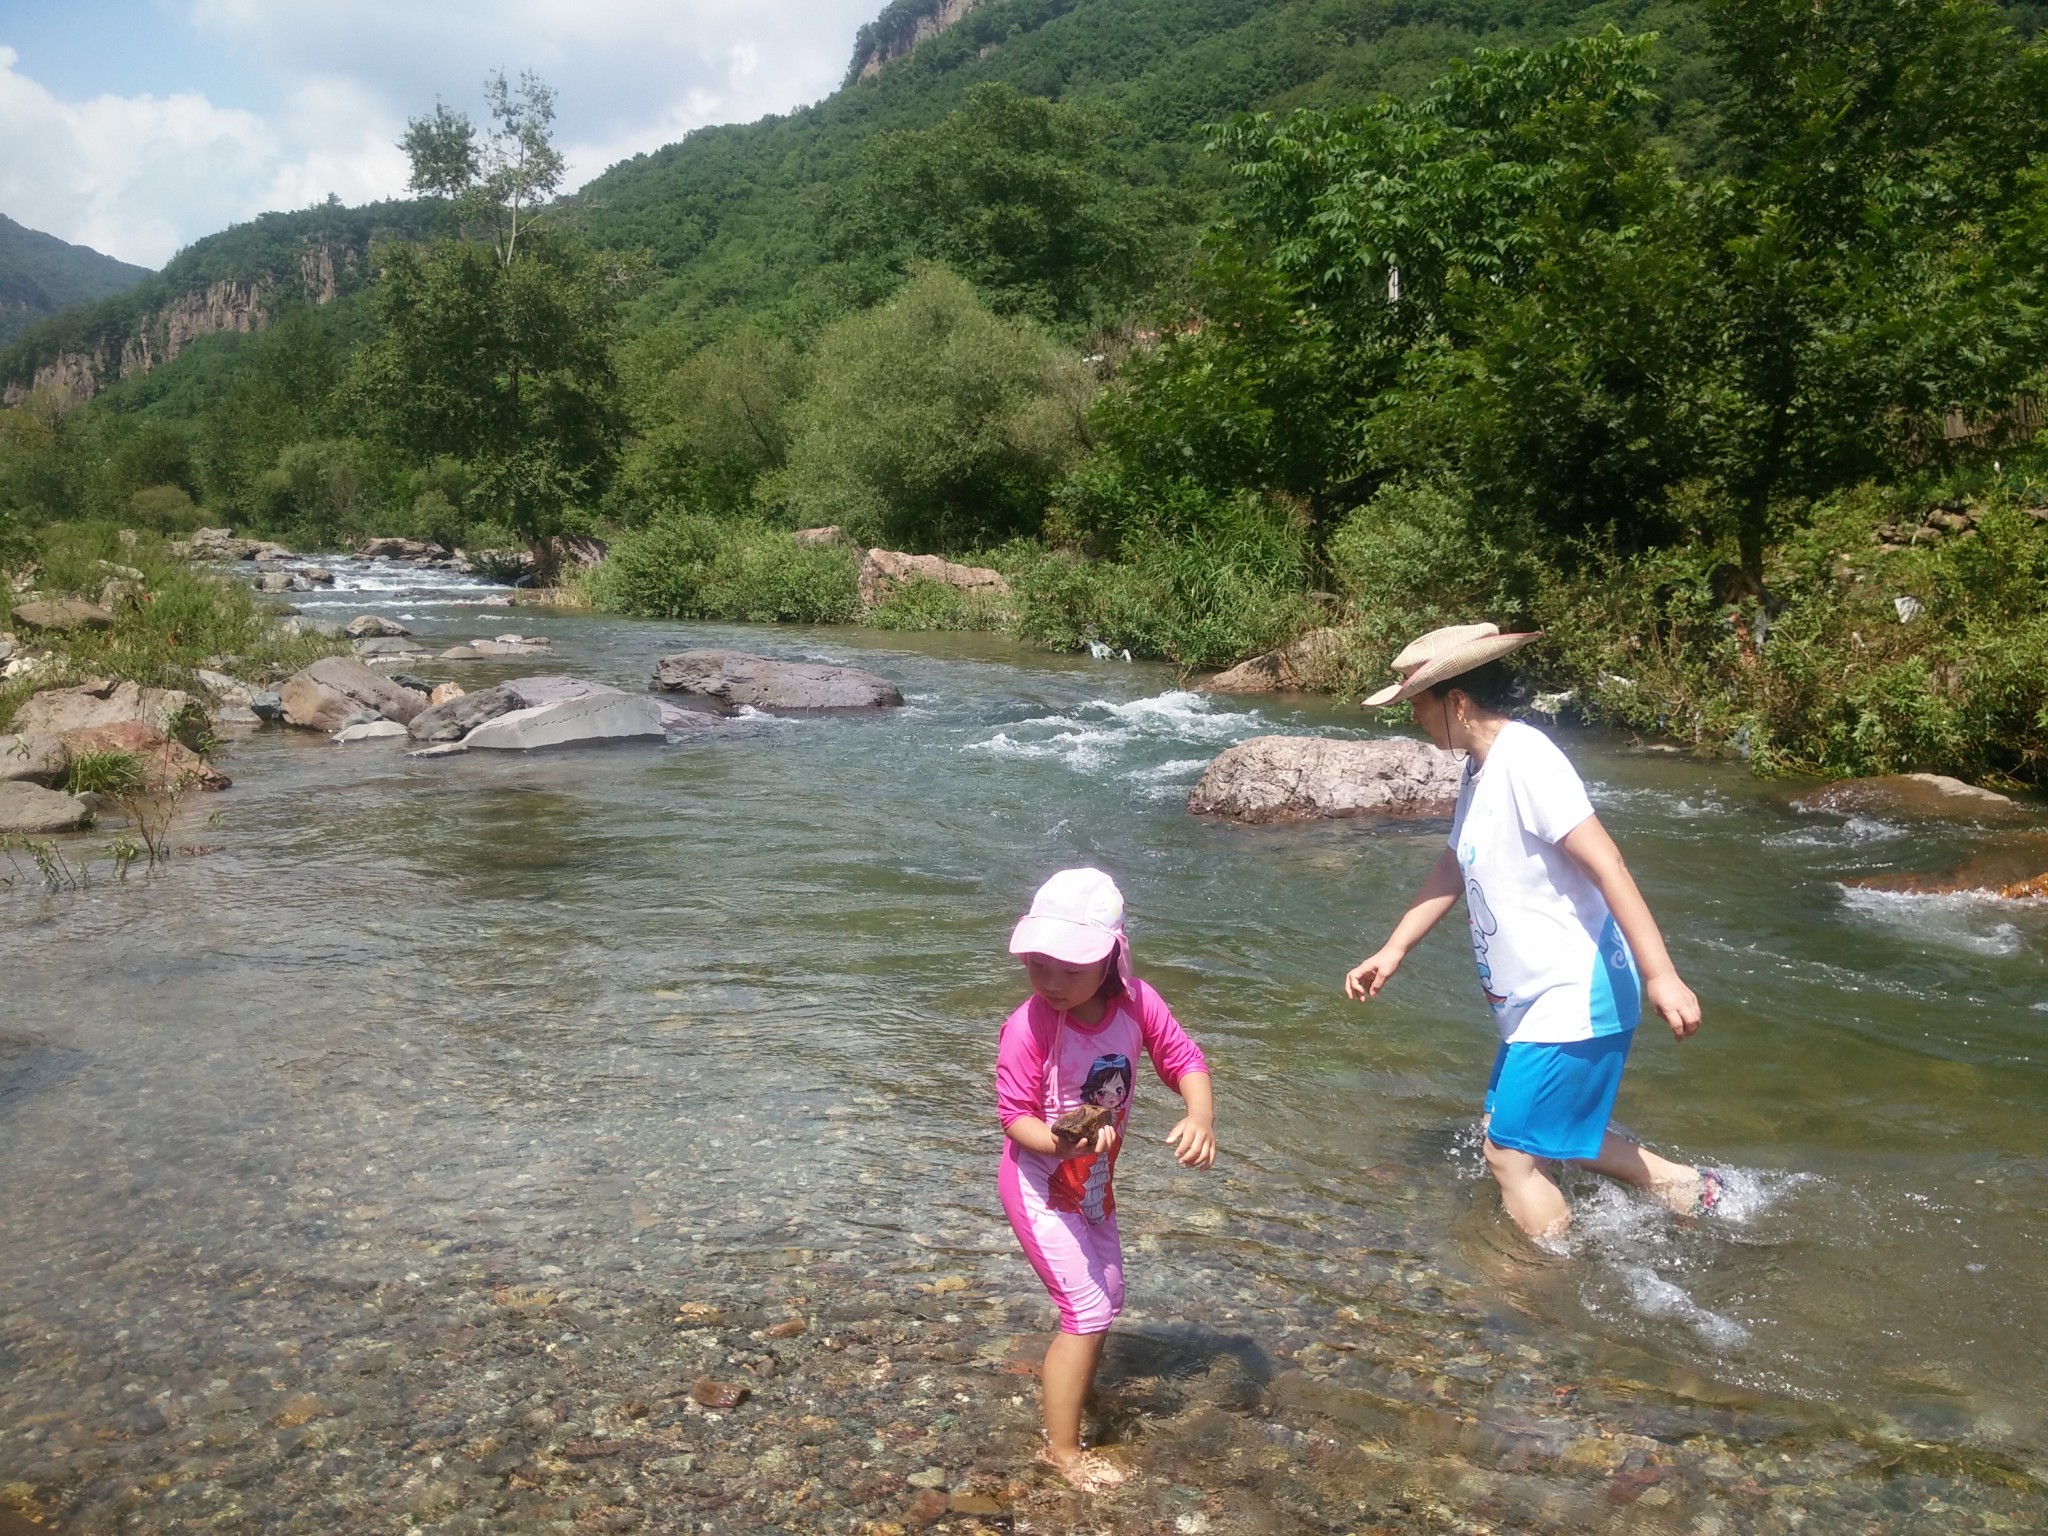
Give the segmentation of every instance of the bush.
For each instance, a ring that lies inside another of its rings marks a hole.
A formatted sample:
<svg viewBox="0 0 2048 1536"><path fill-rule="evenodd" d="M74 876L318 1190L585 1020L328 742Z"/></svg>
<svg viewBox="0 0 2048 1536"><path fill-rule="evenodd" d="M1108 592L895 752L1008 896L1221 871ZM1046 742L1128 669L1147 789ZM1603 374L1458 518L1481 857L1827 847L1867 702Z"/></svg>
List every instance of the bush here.
<svg viewBox="0 0 2048 1536"><path fill-rule="evenodd" d="M688 512L670 512L643 529L621 534L611 545L607 559L590 573L586 589L593 605L606 611L654 618L756 622L841 623L850 621L858 605L856 564L850 550L836 545L798 545L789 533L749 521L730 522Z"/></svg>
<svg viewBox="0 0 2048 1536"><path fill-rule="evenodd" d="M131 517L135 527L166 535L187 534L205 524L205 514L182 487L171 485L154 485L135 491L130 498Z"/></svg>
<svg viewBox="0 0 2048 1536"><path fill-rule="evenodd" d="M942 582L920 578L900 584L886 599L868 611L862 621L870 627L911 632L982 631L1002 629L1012 618L1010 607L999 598L968 593Z"/></svg>
<svg viewBox="0 0 2048 1536"><path fill-rule="evenodd" d="M1284 643L1315 620L1319 612L1307 593L1308 554L1305 536L1273 507L1246 495L1211 508L1201 527L1177 539L1148 529L1126 534L1121 561L1098 561L1070 552L1049 554L1016 576L1019 634L1058 649L1079 649L1093 639L1147 657L1167 659L1188 670L1226 666Z"/></svg>

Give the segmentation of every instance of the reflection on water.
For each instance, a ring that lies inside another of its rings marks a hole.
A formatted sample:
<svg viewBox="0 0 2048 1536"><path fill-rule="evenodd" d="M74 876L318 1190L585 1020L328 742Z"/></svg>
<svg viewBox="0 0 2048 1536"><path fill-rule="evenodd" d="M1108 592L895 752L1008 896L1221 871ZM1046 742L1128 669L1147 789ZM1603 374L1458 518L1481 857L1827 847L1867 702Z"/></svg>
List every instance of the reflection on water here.
<svg viewBox="0 0 2048 1536"><path fill-rule="evenodd" d="M1238 828L1188 819L1179 802L1209 754L1251 733L1358 728L1324 706L1208 701L1154 669L1035 656L995 639L693 629L520 610L519 628L553 635L558 668L638 687L658 653L709 642L877 667L913 704L892 718L783 721L697 745L436 761L269 732L240 743L209 858L75 895L0 892L0 1507L84 1529L840 1529L900 1519L932 1483L956 1495L956 1518L1059 1529L1076 1513L1031 1472L1034 1333L1051 1316L999 1217L990 1076L994 1031L1020 990L1002 947L1014 911L1051 867L1099 860L1130 894L1139 961L1215 1058L1225 1159L1206 1177L1144 1153L1173 1120L1164 1090L1141 1094L1122 1198L1133 1306L1106 1368L1101 1429L1142 1474L1092 1519L1112 1530L1657 1529L2032 1529L2046 1522L2048 1342L2038 1298L2048 1207L2042 908L1844 889L1844 874L1948 867L1988 834L1801 813L1736 770L1572 742L1709 1015L1698 1041L1640 1040L1619 1112L1645 1139L1728 1172L1725 1215L1683 1223L1590 1178L1572 1181L1582 1219L1566 1259L1532 1253L1500 1219L1472 1129L1492 1047L1460 935L1441 933L1369 1009L1343 1003L1337 978L1396 915L1441 841L1441 826ZM397 590L381 608L456 638L479 617ZM738 1410L706 1409L690 1392L700 1376L750 1387ZM532 665L417 666L476 685Z"/></svg>

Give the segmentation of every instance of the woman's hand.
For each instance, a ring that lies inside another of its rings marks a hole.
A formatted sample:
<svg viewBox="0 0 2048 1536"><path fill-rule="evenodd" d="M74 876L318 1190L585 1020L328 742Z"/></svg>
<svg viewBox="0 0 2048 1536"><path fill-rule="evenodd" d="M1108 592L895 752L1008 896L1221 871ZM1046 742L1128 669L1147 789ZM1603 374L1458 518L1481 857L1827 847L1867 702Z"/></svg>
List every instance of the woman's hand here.
<svg viewBox="0 0 2048 1536"><path fill-rule="evenodd" d="M1363 1001L1376 996L1399 967L1405 957L1404 951L1388 944L1347 973L1345 979L1346 996L1355 1001Z"/></svg>
<svg viewBox="0 0 2048 1536"><path fill-rule="evenodd" d="M1212 1124L1207 1118L1189 1114L1181 1119L1166 1136L1165 1141L1174 1151L1178 1163L1185 1167L1206 1169L1212 1166L1216 1155L1216 1142Z"/></svg>
<svg viewBox="0 0 2048 1536"><path fill-rule="evenodd" d="M1678 976L1675 971L1668 971L1646 981L1645 992L1648 1003L1671 1029L1676 1039L1682 1040L1697 1031L1702 1017L1701 1007L1695 994Z"/></svg>

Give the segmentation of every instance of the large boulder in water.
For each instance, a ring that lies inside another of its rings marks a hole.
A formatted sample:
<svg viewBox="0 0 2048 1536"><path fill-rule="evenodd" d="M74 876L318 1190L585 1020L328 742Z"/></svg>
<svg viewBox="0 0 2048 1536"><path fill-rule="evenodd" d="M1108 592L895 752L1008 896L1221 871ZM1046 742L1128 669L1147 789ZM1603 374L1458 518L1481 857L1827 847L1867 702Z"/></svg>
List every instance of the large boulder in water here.
<svg viewBox="0 0 2048 1536"><path fill-rule="evenodd" d="M86 825L91 819L91 810L84 802L71 795L24 781L0 782L0 836L27 836L75 830Z"/></svg>
<svg viewBox="0 0 2048 1536"><path fill-rule="evenodd" d="M280 690L284 720L290 724L331 733L374 716L409 724L426 706L426 695L401 687L352 657L326 657L288 679Z"/></svg>
<svg viewBox="0 0 2048 1536"><path fill-rule="evenodd" d="M496 716L473 729L459 744L466 749L522 750L627 739L666 739L661 707L654 699L608 690L515 710Z"/></svg>
<svg viewBox="0 0 2048 1536"><path fill-rule="evenodd" d="M1271 735L1252 738L1228 749L1211 762L1189 796L1190 812L1256 823L1371 814L1402 816L1444 816L1454 811L1464 757L1407 738L1356 740Z"/></svg>
<svg viewBox="0 0 2048 1536"><path fill-rule="evenodd" d="M677 693L724 711L744 706L771 712L845 711L897 707L904 701L898 688L883 677L856 669L781 661L730 650L706 649L673 654L658 660L650 687L655 691Z"/></svg>

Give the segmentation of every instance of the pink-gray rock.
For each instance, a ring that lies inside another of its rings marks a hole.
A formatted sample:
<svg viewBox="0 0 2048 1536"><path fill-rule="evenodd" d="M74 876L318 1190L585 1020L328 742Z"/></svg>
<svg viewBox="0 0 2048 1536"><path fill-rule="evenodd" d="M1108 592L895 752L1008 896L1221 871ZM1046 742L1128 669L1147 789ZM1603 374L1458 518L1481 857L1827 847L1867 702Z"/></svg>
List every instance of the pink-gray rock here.
<svg viewBox="0 0 2048 1536"><path fill-rule="evenodd" d="M71 632L81 630L106 630L113 626L114 614L105 607L77 599L24 602L12 608L13 621L27 631Z"/></svg>
<svg viewBox="0 0 2048 1536"><path fill-rule="evenodd" d="M426 695L401 687L352 657L325 657L293 676L279 689L284 718L289 724L332 732L374 716L409 724L426 706Z"/></svg>
<svg viewBox="0 0 2048 1536"><path fill-rule="evenodd" d="M872 548L865 553L857 578L858 592L862 606L872 606L883 601L900 586L920 580L938 583L968 593L979 593L994 597L1007 596L1011 590L1006 578L993 569L956 564L931 555L918 555Z"/></svg>
<svg viewBox="0 0 2048 1536"><path fill-rule="evenodd" d="M655 691L677 693L716 709L731 710L744 706L771 712L845 711L897 707L904 701L897 687L882 677L856 669L780 661L731 650L707 649L679 653L658 659L650 687Z"/></svg>
<svg viewBox="0 0 2048 1536"><path fill-rule="evenodd" d="M1913 773L1838 781L1800 795L1791 802L1799 810L1845 814L1888 815L1974 820L2022 819L2026 813L2010 797L1945 775Z"/></svg>
<svg viewBox="0 0 2048 1536"><path fill-rule="evenodd" d="M407 637L413 633L409 628L393 620L367 613L354 616L344 627L344 632L349 638L358 639L378 637Z"/></svg>
<svg viewBox="0 0 2048 1536"><path fill-rule="evenodd" d="M1319 692L1331 690L1338 681L1346 649L1346 634L1340 629L1329 627L1312 630L1287 645L1244 661L1199 685L1201 691L1216 693Z"/></svg>
<svg viewBox="0 0 2048 1536"><path fill-rule="evenodd" d="M1188 807L1192 813L1255 823L1373 814L1400 816L1443 816L1454 810L1463 762L1463 755L1440 751L1424 743L1402 738L1362 740L1270 735L1252 738L1228 749L1211 762L1189 796Z"/></svg>
<svg viewBox="0 0 2048 1536"><path fill-rule="evenodd" d="M37 835L75 830L90 822L92 813L89 807L76 797L26 781L0 781L0 835Z"/></svg>
<svg viewBox="0 0 2048 1536"><path fill-rule="evenodd" d="M180 717L197 702L183 690L144 688L133 682L102 679L69 688L43 690L24 702L16 712L10 728L21 731L60 734L72 730L138 721L166 735L174 730Z"/></svg>
<svg viewBox="0 0 2048 1536"><path fill-rule="evenodd" d="M41 732L0 732L0 782L30 782L51 786L61 780L69 765L69 751L60 735Z"/></svg>

